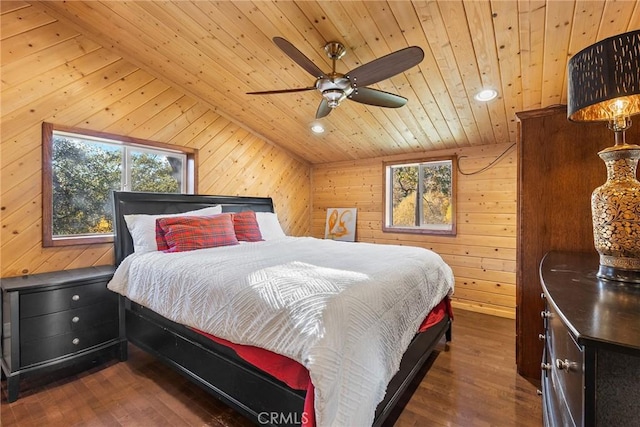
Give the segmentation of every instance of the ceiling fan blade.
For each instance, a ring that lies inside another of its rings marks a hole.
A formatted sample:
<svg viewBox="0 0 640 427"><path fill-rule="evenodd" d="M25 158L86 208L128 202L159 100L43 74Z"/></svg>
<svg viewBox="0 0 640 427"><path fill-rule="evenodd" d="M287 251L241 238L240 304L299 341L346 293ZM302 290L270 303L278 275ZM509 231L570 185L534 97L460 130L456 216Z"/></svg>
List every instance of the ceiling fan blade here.
<svg viewBox="0 0 640 427"><path fill-rule="evenodd" d="M364 104L383 107L396 108L404 106L407 102L407 98L395 94L366 87L358 87L352 94L348 96L348 99Z"/></svg>
<svg viewBox="0 0 640 427"><path fill-rule="evenodd" d="M248 92L245 94L252 95L264 95L273 94L290 93L306 91L310 90L314 90L317 88L314 86L310 87L302 88L287 89L277 90L262 91L252 92Z"/></svg>
<svg viewBox="0 0 640 427"><path fill-rule="evenodd" d="M327 100L323 98L317 110L315 118L318 119L325 117L330 113L332 109L328 104Z"/></svg>
<svg viewBox="0 0 640 427"><path fill-rule="evenodd" d="M353 86L358 88L379 82L405 71L421 62L424 57L424 52L420 47L412 46L392 53L362 65L358 67L346 74Z"/></svg>
<svg viewBox="0 0 640 427"><path fill-rule="evenodd" d="M280 49L305 70L316 78L320 78L325 77L324 72L318 67L308 58L294 46L290 42L283 38L279 37L274 37L273 40L274 42Z"/></svg>

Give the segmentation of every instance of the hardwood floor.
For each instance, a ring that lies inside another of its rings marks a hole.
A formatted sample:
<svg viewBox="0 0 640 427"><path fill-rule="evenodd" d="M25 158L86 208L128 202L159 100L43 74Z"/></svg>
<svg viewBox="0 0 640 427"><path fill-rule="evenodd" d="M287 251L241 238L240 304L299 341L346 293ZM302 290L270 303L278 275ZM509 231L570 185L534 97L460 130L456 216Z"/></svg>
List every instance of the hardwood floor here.
<svg viewBox="0 0 640 427"><path fill-rule="evenodd" d="M250 422L150 356L131 346L129 361L122 363L114 362L60 379L48 378L27 379L21 383L20 399L10 405L6 401L6 383L2 382L2 402L0 408L1 426L251 426ZM515 361L515 321L459 310L454 313L453 341L445 346L443 342L438 346L439 354L431 360L432 367L424 376L414 381L415 393L407 395L406 406L387 424L400 427L419 426L541 426L541 398L536 395L536 387L517 375Z"/></svg>

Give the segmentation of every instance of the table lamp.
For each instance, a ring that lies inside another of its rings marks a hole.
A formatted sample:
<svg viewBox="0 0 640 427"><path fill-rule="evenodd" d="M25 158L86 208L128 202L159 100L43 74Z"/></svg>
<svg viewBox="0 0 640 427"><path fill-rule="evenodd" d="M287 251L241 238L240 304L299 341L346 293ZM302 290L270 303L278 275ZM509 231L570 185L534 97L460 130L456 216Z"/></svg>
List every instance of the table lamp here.
<svg viewBox="0 0 640 427"><path fill-rule="evenodd" d="M575 122L605 121L614 134L615 144L597 153L605 162L608 180L594 191L591 198L592 217L595 248L599 254L599 269L597 274L599 278L640 285L640 184L637 179L637 165L640 158L640 146L625 142L625 131L631 127L631 116L640 113L640 29L607 38L580 51L568 61L568 119Z"/></svg>

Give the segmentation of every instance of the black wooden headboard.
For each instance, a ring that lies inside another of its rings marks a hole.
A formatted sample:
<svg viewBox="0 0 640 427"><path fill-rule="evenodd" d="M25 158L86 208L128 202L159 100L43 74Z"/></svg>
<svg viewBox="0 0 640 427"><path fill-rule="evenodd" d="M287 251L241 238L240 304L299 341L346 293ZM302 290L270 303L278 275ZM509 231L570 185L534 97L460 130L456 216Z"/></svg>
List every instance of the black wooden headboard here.
<svg viewBox="0 0 640 427"><path fill-rule="evenodd" d="M195 195L168 193L157 193L114 191L112 195L114 218L114 239L115 261L116 266L120 264L124 258L133 252L133 242L123 215L136 214L174 214L203 208L215 205L221 205L223 212L237 212L249 210L260 212L274 212L272 199L267 197L223 196Z"/></svg>

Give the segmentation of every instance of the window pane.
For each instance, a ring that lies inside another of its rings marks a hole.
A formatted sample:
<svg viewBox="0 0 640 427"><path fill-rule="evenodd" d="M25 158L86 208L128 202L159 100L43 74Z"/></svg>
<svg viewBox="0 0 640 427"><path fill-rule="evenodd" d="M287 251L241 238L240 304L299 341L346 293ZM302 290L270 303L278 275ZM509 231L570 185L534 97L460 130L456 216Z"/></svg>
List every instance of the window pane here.
<svg viewBox="0 0 640 427"><path fill-rule="evenodd" d="M416 196L418 193L418 166L410 166L406 166L392 167L392 225L397 226L413 226L417 225L417 215Z"/></svg>
<svg viewBox="0 0 640 427"><path fill-rule="evenodd" d="M144 151L131 151L131 191L160 192L178 193L182 192L182 186L184 166L184 160L179 157Z"/></svg>
<svg viewBox="0 0 640 427"><path fill-rule="evenodd" d="M444 162L432 162L423 164L422 168L423 192L423 201L422 224L434 228L449 229L452 223L452 185L451 187L452 166L449 160Z"/></svg>
<svg viewBox="0 0 640 427"><path fill-rule="evenodd" d="M112 216L109 197L112 190L121 188L121 147L54 134L53 141L52 175L53 189L53 236L58 236L112 232Z"/></svg>

